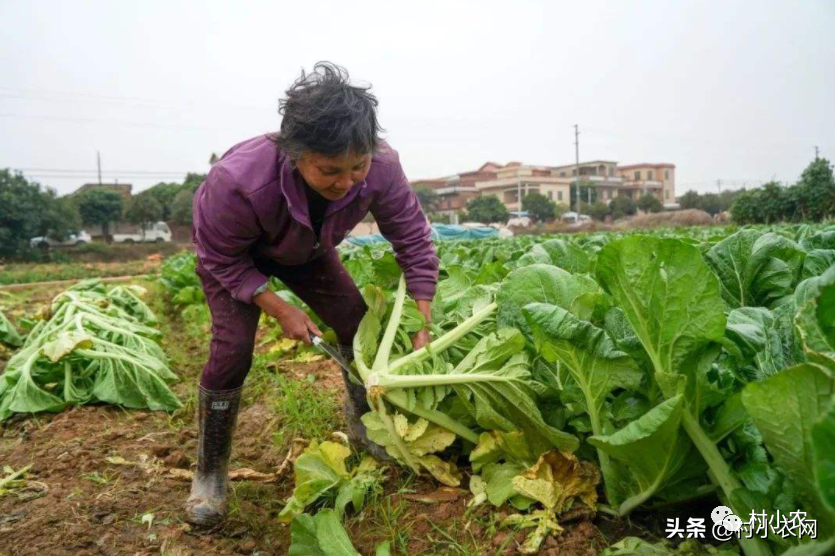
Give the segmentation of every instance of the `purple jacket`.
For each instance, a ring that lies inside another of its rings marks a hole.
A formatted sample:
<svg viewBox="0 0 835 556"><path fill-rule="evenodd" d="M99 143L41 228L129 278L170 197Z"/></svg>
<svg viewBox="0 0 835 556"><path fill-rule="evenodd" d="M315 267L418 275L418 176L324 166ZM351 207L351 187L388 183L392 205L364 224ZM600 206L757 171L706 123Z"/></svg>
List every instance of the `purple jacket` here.
<svg viewBox="0 0 835 556"><path fill-rule="evenodd" d="M431 239L429 226L416 196L403 172L397 152L384 143L373 157L370 170L365 181L352 187L343 199L329 203L318 243L310 222L303 181L298 172L292 170L289 158L266 136L259 136L233 146L212 168L205 182L198 188L193 201L193 238L201 265L209 272L239 301L250 303L255 290L269 279L255 268L253 257L271 259L283 265L298 265L313 259L339 244L369 212L373 214L384 237L392 243L398 263L403 270L410 295L416 299L433 299L438 275L438 261Z"/></svg>

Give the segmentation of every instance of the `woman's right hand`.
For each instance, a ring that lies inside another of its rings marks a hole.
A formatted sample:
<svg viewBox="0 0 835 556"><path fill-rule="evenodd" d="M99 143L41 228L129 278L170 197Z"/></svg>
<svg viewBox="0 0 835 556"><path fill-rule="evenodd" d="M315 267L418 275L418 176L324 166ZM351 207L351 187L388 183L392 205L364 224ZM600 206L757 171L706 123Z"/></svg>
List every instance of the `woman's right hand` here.
<svg viewBox="0 0 835 556"><path fill-rule="evenodd" d="M310 335L322 336L321 332L316 325L305 312L291 305L282 299L271 290L267 290L253 298L253 302L257 305L266 313L277 320L282 329L284 337L300 341L307 345L311 345Z"/></svg>

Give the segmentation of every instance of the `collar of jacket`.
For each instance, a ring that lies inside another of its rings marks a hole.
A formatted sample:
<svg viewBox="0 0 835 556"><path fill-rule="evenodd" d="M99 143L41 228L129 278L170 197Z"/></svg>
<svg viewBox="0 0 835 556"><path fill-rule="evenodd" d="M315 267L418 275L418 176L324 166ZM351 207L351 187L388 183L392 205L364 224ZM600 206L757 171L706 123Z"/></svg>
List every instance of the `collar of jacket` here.
<svg viewBox="0 0 835 556"><path fill-rule="evenodd" d="M299 171L294 169L288 156L282 155L279 172L279 183L287 204L290 215L298 222L312 230L308 207L305 183ZM350 204L357 195L360 190L366 187L366 180L353 186L344 197L336 201L330 201L325 214L325 218Z"/></svg>

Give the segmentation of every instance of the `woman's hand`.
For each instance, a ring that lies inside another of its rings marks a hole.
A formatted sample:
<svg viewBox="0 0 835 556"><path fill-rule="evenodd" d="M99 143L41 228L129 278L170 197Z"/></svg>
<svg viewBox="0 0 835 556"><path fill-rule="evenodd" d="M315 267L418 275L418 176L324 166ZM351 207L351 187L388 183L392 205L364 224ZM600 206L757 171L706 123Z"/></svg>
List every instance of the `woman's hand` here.
<svg viewBox="0 0 835 556"><path fill-rule="evenodd" d="M430 338L428 326L431 321L431 300L416 300L417 307L420 313L425 317L426 327L413 336L412 340L414 351L422 348L430 342Z"/></svg>
<svg viewBox="0 0 835 556"><path fill-rule="evenodd" d="M316 325L305 312L291 305L282 299L272 291L268 290L252 298L253 302L269 315L277 320L282 329L283 336L290 339L301 341L307 345L311 345L310 333L321 337L321 332Z"/></svg>

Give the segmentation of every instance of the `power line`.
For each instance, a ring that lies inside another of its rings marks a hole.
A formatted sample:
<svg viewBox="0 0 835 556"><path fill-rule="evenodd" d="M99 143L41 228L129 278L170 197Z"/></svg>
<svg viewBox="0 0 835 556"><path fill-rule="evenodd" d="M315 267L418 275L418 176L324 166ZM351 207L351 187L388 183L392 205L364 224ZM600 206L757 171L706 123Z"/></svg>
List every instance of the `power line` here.
<svg viewBox="0 0 835 556"><path fill-rule="evenodd" d="M54 102L88 102L124 104L137 107L150 108L184 108L188 109L218 107L254 110L264 110L266 106L218 102L192 101L184 102L136 97L73 92L42 89L21 88L17 87L0 86L0 97L11 98L16 98L24 100L40 100Z"/></svg>
<svg viewBox="0 0 835 556"><path fill-rule="evenodd" d="M71 173L96 173L96 169L65 169L43 168L15 168L18 170L24 172L55 172L68 174ZM163 174L167 175L193 172L193 170L187 171L163 171L141 170L103 170L102 174L119 173L142 174Z"/></svg>

